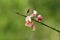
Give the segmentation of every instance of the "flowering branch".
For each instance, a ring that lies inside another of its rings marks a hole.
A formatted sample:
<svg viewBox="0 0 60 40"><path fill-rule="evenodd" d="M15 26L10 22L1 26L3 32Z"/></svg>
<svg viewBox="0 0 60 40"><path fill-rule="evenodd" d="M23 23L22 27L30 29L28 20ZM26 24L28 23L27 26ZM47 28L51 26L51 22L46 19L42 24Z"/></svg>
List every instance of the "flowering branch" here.
<svg viewBox="0 0 60 40"><path fill-rule="evenodd" d="M59 30L48 25L42 22L39 22L34 19L32 19L32 20L41 24L57 32L60 33L60 30ZM20 12L16 12L16 14L26 17L28 17L24 15L19 13Z"/></svg>

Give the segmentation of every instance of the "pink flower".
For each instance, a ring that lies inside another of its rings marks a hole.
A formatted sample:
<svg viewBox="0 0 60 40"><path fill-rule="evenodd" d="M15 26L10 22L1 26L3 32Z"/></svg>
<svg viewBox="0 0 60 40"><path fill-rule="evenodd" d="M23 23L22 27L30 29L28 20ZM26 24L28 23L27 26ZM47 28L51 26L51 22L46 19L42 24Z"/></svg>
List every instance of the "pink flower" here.
<svg viewBox="0 0 60 40"><path fill-rule="evenodd" d="M30 17L33 17L37 15L37 11L35 9L32 14L31 13Z"/></svg>
<svg viewBox="0 0 60 40"><path fill-rule="evenodd" d="M25 19L26 22L25 25L26 26L30 27L31 23L31 17L29 16L28 15Z"/></svg>
<svg viewBox="0 0 60 40"><path fill-rule="evenodd" d="M42 15L38 15L37 17L37 21L40 22L42 21Z"/></svg>
<svg viewBox="0 0 60 40"><path fill-rule="evenodd" d="M31 18L32 17L28 16L25 18L26 24L25 22L25 26L29 27L33 30L31 31L35 31L35 27L34 23L31 23Z"/></svg>

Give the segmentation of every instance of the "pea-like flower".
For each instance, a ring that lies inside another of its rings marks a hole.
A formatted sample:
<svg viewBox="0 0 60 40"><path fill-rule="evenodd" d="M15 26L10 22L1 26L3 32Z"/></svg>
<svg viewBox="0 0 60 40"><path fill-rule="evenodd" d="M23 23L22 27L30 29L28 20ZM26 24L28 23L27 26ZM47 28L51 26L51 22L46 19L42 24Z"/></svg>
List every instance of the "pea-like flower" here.
<svg viewBox="0 0 60 40"><path fill-rule="evenodd" d="M31 17L29 16L28 15L25 19L26 22L25 25L26 26L30 27L31 23Z"/></svg>
<svg viewBox="0 0 60 40"><path fill-rule="evenodd" d="M31 13L30 17L33 17L37 15L37 11L35 9L32 14Z"/></svg>
<svg viewBox="0 0 60 40"><path fill-rule="evenodd" d="M25 18L26 24L25 22L25 26L29 27L33 30L31 31L35 31L35 27L34 23L31 22L31 18L32 17L28 16Z"/></svg>

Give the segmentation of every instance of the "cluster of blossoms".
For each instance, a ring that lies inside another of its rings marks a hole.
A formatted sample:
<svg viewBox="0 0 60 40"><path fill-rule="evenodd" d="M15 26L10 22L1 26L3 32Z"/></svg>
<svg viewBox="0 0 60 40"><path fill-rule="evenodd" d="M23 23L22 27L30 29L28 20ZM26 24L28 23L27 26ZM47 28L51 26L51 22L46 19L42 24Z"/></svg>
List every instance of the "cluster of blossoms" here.
<svg viewBox="0 0 60 40"><path fill-rule="evenodd" d="M35 26L33 22L31 20L32 17L36 17L37 16L36 21L41 22L42 20L42 15L37 15L37 12L36 10L33 10L33 13L26 17L25 20L26 21L25 26L29 27L33 30L31 31L35 31ZM28 9L27 14L29 11Z"/></svg>
<svg viewBox="0 0 60 40"><path fill-rule="evenodd" d="M50 26L46 24L41 22L42 20L42 15L38 15L36 10L33 10L33 13L28 16L23 15L18 12L16 12L16 14L26 17L25 20L26 21L25 26L26 26L32 29L32 31L35 31L35 26L33 22L31 22L31 20L31 18L36 17L36 19L33 19L32 20L34 20L34 21L39 23L39 22L43 25L55 31L60 33L60 30L57 29ZM29 9L28 8L26 12L29 13Z"/></svg>

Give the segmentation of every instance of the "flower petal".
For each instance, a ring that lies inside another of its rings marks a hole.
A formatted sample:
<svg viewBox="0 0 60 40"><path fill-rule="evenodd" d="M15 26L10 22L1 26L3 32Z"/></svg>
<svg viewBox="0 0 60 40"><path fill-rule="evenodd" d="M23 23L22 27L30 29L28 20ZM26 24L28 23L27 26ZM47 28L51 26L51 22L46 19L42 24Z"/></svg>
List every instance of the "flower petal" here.
<svg viewBox="0 0 60 40"><path fill-rule="evenodd" d="M25 26L30 27L31 27L31 23L28 19L28 21L26 21Z"/></svg>
<svg viewBox="0 0 60 40"><path fill-rule="evenodd" d="M32 31L35 31L35 26L32 22L31 27Z"/></svg>
<svg viewBox="0 0 60 40"><path fill-rule="evenodd" d="M35 14L37 14L37 11L35 10L32 12Z"/></svg>

